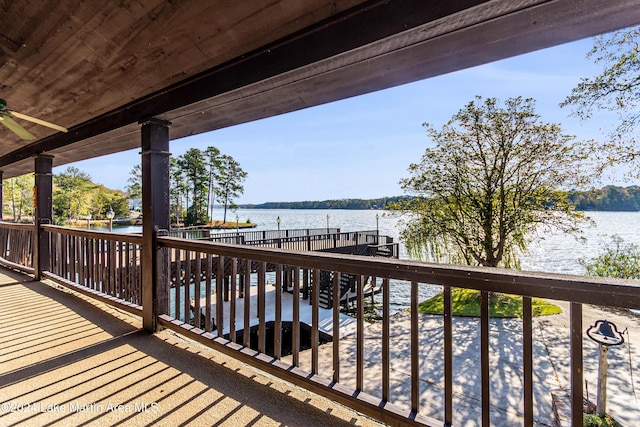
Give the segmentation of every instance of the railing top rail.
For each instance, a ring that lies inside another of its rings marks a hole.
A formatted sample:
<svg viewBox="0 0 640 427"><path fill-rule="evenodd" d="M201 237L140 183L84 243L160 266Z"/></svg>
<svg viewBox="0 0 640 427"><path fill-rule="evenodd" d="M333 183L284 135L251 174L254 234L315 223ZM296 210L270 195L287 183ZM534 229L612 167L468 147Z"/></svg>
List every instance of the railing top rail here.
<svg viewBox="0 0 640 427"><path fill-rule="evenodd" d="M95 238L105 240L125 242L135 244L142 244L143 239L141 235L126 233L121 233L98 231L77 229L52 225L42 225L42 227L45 231L75 236L90 238Z"/></svg>
<svg viewBox="0 0 640 427"><path fill-rule="evenodd" d="M31 223L17 223L2 221L0 221L0 228L12 229L27 230L33 230L35 226L35 224Z"/></svg>
<svg viewBox="0 0 640 427"><path fill-rule="evenodd" d="M267 234L276 234L280 233L284 235L287 234L313 234L326 233L328 229L332 233L339 233L341 229L333 227L327 229L327 228L294 229L270 230L260 230L238 231L228 230L230 231L220 232L215 229L205 227L201 227L193 226L195 227L171 228L170 233L190 232L190 233L202 231L211 231L211 238L238 236L250 236L255 235L255 236Z"/></svg>
<svg viewBox="0 0 640 427"><path fill-rule="evenodd" d="M567 275L549 273L527 272L494 268L449 265L385 258L372 258L360 256L346 256L336 254L313 252L300 252L271 248L263 248L166 237L160 237L157 242L160 246L208 253L285 265L290 265L401 280L439 285L443 285L512 294L623 308L640 308L640 281Z"/></svg>

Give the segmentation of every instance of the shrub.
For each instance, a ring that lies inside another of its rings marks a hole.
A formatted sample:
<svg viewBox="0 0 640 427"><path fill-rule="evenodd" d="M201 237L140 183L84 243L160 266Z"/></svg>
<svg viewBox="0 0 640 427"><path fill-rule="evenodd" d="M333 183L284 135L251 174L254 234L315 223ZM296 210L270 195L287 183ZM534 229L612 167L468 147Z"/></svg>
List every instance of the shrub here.
<svg viewBox="0 0 640 427"><path fill-rule="evenodd" d="M577 261L586 268L588 275L604 277L610 277L628 279L640 279L640 246L626 242L619 235L612 235L609 242L602 245L603 253L591 259L586 259L582 258Z"/></svg>

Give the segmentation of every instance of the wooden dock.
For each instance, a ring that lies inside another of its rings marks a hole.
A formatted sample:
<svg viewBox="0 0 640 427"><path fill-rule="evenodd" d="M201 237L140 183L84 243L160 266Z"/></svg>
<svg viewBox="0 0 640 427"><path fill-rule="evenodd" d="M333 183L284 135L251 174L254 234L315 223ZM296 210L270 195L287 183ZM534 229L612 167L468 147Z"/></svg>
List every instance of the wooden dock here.
<svg viewBox="0 0 640 427"><path fill-rule="evenodd" d="M255 328L259 325L258 306L258 286L252 286L250 298L237 298L235 304L235 325L234 330L239 332L244 329L244 307L248 300L250 316L249 328ZM331 309L319 307L318 312L318 326L320 333L325 335L327 340L331 340L334 336L333 313ZM274 286L270 286L266 289L265 298L265 323L275 322L276 292ZM281 310L281 322L293 322L293 294L282 291ZM340 312L339 335L340 339L355 332L356 328L356 319ZM312 306L309 300L300 299L299 309L300 322L312 326ZM225 300L223 307L224 319L230 319L231 303ZM206 299L202 298L200 302L202 316L206 316ZM211 316L215 321L217 306L214 302L211 306ZM223 326L223 335L227 335L232 328L226 322Z"/></svg>

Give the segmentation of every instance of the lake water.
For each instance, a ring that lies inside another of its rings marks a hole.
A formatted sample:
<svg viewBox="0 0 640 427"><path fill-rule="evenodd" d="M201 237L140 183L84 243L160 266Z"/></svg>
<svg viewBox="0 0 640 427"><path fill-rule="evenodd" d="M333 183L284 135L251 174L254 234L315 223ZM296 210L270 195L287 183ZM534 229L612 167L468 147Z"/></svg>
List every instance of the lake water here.
<svg viewBox="0 0 640 427"><path fill-rule="evenodd" d="M589 212L588 215L596 225L584 227L580 241L573 236L549 230L540 230L529 248L528 254L521 257L522 270L541 271L582 275L585 271L578 261L581 258L588 258L596 256L602 251L602 246L607 240L607 236L618 235L628 242L640 244L640 212ZM277 220L279 216L281 229L317 228L327 228L327 215L330 227L337 227L344 231L353 231L376 230L376 215L380 234L392 236L395 241L399 241L398 217L385 211L375 210L295 210L239 209L235 212L227 214L227 221L235 221L236 213L241 222L249 220L258 226L253 230L277 230ZM393 312L409 307L409 286L399 282L393 284L391 295ZM420 300L425 300L438 292L438 287L426 286L420 288ZM401 259L409 259L406 249L400 244L400 255ZM128 227L124 229L117 227L114 231L140 231L140 227ZM214 212L214 219L222 219L222 212Z"/></svg>
<svg viewBox="0 0 640 427"><path fill-rule="evenodd" d="M578 263L578 259L596 256L601 252L603 243L607 242L607 236L620 235L625 241L640 244L640 212L589 212L588 215L596 225L584 227L581 239L562 233L549 230L541 230L537 233L533 242L529 247L529 253L522 256L522 270L542 271L584 275L585 269ZM281 228L323 228L327 226L327 216L329 216L329 227L339 227L342 231L376 230L376 214L380 233L394 237L395 241L399 241L398 217L385 211L373 210L288 210L238 209L237 214L241 222L248 219L257 225L256 230L269 229L277 229L277 217L281 219ZM401 258L409 259L405 249L401 244ZM232 218L235 222L235 213Z"/></svg>

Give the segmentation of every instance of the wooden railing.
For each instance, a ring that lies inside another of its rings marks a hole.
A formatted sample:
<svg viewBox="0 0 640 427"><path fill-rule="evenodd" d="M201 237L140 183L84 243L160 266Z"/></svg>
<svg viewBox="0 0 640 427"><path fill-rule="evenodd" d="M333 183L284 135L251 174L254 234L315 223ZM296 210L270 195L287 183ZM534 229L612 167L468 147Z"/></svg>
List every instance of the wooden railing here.
<svg viewBox="0 0 640 427"><path fill-rule="evenodd" d="M19 224L4 222L0 222L0 260L5 266L29 273L33 273L33 234L35 228L33 224Z"/></svg>
<svg viewBox="0 0 640 427"><path fill-rule="evenodd" d="M384 250L388 253L384 256L399 257L398 245L391 237L379 234L376 230L368 231L342 232L337 228L268 230L241 232L211 233L211 229L205 229L197 227L171 230L168 236L211 241L211 242L257 246L269 248L281 248L298 251L325 251L348 254L375 255L376 250ZM353 252L358 249L358 253Z"/></svg>
<svg viewBox="0 0 640 427"><path fill-rule="evenodd" d="M238 231L220 232L213 229L195 226L193 227L175 228L170 230L170 236L194 239L207 239L213 241L224 243L229 243L234 242L239 238L244 242L250 242L260 240L265 240L279 238L297 237L321 234L334 233L340 233L340 228L298 229Z"/></svg>
<svg viewBox="0 0 640 427"><path fill-rule="evenodd" d="M590 278L528 273L495 269L450 266L389 259L341 256L333 254L307 253L159 237L158 244L170 253L171 259L193 260L203 274L203 281L189 287L179 285L173 291L177 296L174 314L160 316L162 325L309 389L347 404L386 422L408 424L451 425L454 412L463 409L453 407L454 393L453 355L456 350L452 337L451 288L456 287L481 290L482 309L479 324L480 337L478 377L481 391L481 423L489 426L491 390L489 376L501 374L490 370L490 356L502 350L489 347L489 294L494 292L514 294L523 296L522 330L523 354L519 375L524 385L513 393L521 393L524 425L533 425L533 336L531 296L568 301L570 305L571 378L573 410L582 416L582 303L627 308L640 307L640 293L637 286ZM338 294L340 272L355 275L357 295L355 306L356 318L351 325L353 332L346 331L336 298L329 321L337 326L331 330L334 337L349 335L349 346L337 338L323 346L318 291L321 271L332 272L334 293ZM426 360L427 354L433 354L433 348L420 347L420 338L431 333L422 327L418 308L420 288L430 285L440 285L444 291L445 309L437 335L442 337L429 345L442 349L440 359ZM410 312L405 332L391 334L390 297L391 282L397 287L401 281L410 287ZM430 405L421 394L426 383L421 377L421 365L430 363L443 367L436 379L441 390L442 410L435 419L422 415ZM381 322L380 333L370 332L364 323L365 305L363 288L373 285L382 287ZM307 319L310 338L305 351L300 343L303 326L300 296L303 269L311 272L311 318ZM291 354L285 356L283 330L285 323L291 327ZM407 366L408 380L403 382L403 375L391 366ZM254 300L245 296L256 293ZM285 298L288 289L292 294Z"/></svg>
<svg viewBox="0 0 640 427"><path fill-rule="evenodd" d="M41 227L50 234L50 270L43 273L45 277L74 288L86 294L99 297L103 300L131 312L139 314L142 310L141 289L141 253L142 235L124 234L74 229L50 225L45 225Z"/></svg>
<svg viewBox="0 0 640 427"><path fill-rule="evenodd" d="M492 379L511 374L521 380L509 395L513 411L518 413L526 427L534 424L534 390L537 386L533 354L536 334L533 326L531 300L533 296L569 302L568 330L554 332L569 343L568 369L570 378L572 425L582 425L583 384L583 304L623 308L640 308L640 293L635 283L583 277L431 264L384 258L348 257L337 254L313 253L161 237L157 239L158 251L174 268L175 287L166 286L172 308L157 317L159 324L252 365L394 425L449 425L466 407L456 406L456 396L476 378L480 410L478 424L491 424ZM74 230L46 225L51 241L51 267L45 277L132 312L140 314L140 236ZM475 327L461 332L470 338L479 334L478 355L462 377L454 371L454 354L462 350L454 339L450 292L454 287L475 289L481 292L481 317ZM522 356L513 358L512 350L490 341L489 302L489 294L497 292L523 296L523 312L519 326L512 325ZM356 316L345 321L336 298L327 318L321 318L318 292L321 276L331 275L334 293L338 295L341 273L355 276L356 299L352 307ZM17 226L1 223L0 234L5 245L1 255L27 266L31 263L28 237L35 226ZM419 295L427 286L439 285L444 292L444 316L432 318L430 327L418 313ZM364 295L365 288L381 288L380 321L376 326L367 326L364 315L368 305ZM391 292L395 286L407 286L410 291L410 313L400 314L404 321L391 316ZM509 364L489 364L493 357L509 352ZM434 377L423 378L425 366L435 367ZM307 287L309 300L302 303L302 288ZM191 280L190 268L200 280ZM434 396L430 386L439 390Z"/></svg>

